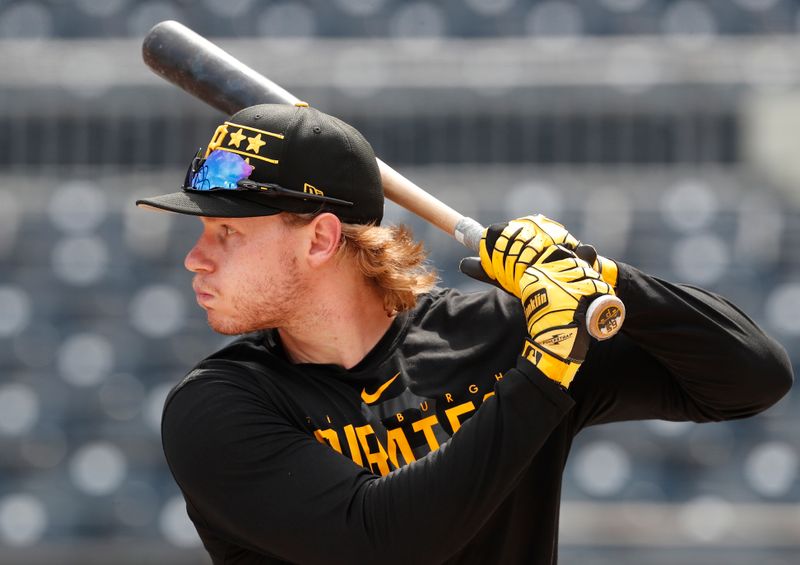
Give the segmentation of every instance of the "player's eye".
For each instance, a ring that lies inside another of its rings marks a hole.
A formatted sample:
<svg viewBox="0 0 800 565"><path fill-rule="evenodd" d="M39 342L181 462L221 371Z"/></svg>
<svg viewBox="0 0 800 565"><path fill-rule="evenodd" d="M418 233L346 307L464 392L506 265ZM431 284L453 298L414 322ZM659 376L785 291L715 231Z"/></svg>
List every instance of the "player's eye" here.
<svg viewBox="0 0 800 565"><path fill-rule="evenodd" d="M223 236L227 237L236 233L236 230L229 225L225 224L224 223L221 227L222 232Z"/></svg>

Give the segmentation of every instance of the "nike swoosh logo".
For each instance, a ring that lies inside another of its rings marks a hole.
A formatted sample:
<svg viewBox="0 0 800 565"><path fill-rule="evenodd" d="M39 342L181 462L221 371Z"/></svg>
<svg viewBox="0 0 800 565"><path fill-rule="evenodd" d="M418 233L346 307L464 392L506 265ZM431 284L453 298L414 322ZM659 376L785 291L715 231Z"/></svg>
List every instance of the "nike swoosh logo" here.
<svg viewBox="0 0 800 565"><path fill-rule="evenodd" d="M386 389L402 374L398 372L390 379L383 384L373 393L368 393L366 389L362 389L361 397L363 401L367 404L371 404L377 401Z"/></svg>

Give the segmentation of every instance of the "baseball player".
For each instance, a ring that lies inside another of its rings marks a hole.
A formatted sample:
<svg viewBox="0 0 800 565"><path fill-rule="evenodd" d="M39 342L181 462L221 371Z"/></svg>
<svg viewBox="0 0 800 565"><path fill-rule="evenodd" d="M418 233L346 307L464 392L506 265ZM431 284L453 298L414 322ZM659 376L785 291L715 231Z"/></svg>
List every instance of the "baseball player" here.
<svg viewBox="0 0 800 565"><path fill-rule="evenodd" d="M769 407L787 392L794 378L785 351L726 299L700 289L659 280L625 264L575 252L584 247L559 224L541 216L528 216L486 229L477 261L498 287L471 294L437 287L421 247L402 226L381 226L384 196L372 147L353 127L307 106L257 105L238 112L216 129L208 146L193 159L180 192L138 200L137 205L199 216L204 230L184 261L194 275L193 288L213 330L240 338L198 363L170 393L163 412L162 438L168 464L185 498L190 517L214 563L387 564L555 564L562 472L575 434L587 426L632 419L714 421L751 416ZM628 308L623 332L601 343L588 338L582 321L589 298L616 293Z"/></svg>

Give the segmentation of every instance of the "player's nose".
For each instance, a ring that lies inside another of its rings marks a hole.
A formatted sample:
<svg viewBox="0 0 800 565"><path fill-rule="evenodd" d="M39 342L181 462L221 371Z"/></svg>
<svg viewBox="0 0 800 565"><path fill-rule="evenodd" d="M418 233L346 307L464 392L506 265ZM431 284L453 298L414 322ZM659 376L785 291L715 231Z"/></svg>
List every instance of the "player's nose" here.
<svg viewBox="0 0 800 565"><path fill-rule="evenodd" d="M201 236L187 254L184 260L184 265L187 270L194 273L209 272L213 271L213 264L204 247L204 238L201 234Z"/></svg>

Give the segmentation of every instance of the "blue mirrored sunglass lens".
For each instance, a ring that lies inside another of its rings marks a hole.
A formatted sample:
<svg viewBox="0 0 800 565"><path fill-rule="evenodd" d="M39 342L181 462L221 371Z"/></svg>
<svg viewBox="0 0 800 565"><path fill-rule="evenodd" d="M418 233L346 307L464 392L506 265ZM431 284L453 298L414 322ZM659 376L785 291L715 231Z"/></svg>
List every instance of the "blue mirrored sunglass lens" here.
<svg viewBox="0 0 800 565"><path fill-rule="evenodd" d="M239 155L222 150L213 150L192 177L190 184L191 188L198 190L225 189L237 189L239 181L248 178L255 168L249 164Z"/></svg>

